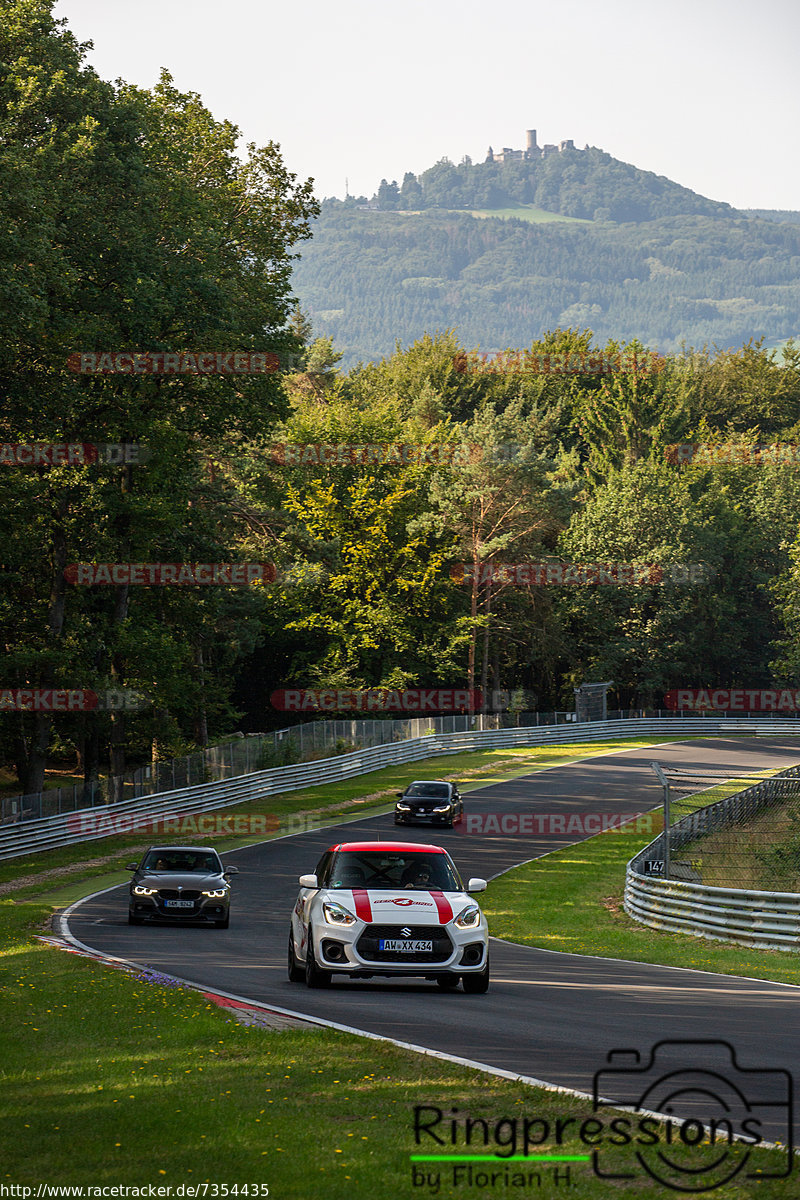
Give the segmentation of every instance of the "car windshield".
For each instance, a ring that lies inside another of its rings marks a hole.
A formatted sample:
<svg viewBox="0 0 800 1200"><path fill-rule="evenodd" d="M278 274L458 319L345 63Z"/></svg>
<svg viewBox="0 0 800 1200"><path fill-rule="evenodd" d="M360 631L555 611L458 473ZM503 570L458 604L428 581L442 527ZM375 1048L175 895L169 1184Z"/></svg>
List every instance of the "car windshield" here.
<svg viewBox="0 0 800 1200"><path fill-rule="evenodd" d="M413 889L453 891L463 891L463 886L453 865L445 855L426 852L343 851L336 855L333 862L328 886L336 888Z"/></svg>
<svg viewBox="0 0 800 1200"><path fill-rule="evenodd" d="M414 783L406 790L406 797L449 798L450 792L450 788L448 784L436 783Z"/></svg>
<svg viewBox="0 0 800 1200"><path fill-rule="evenodd" d="M144 870L154 872L197 873L220 873L222 869L221 863L216 854L185 851L176 851L154 850L147 853L142 865Z"/></svg>

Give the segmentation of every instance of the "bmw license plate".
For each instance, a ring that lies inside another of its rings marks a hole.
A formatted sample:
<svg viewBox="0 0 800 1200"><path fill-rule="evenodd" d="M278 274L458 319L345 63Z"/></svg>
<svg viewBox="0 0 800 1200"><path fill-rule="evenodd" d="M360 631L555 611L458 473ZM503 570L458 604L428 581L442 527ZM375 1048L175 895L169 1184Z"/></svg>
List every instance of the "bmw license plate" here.
<svg viewBox="0 0 800 1200"><path fill-rule="evenodd" d="M168 900L164 901L165 907L172 908L194 908L194 902L190 900Z"/></svg>
<svg viewBox="0 0 800 1200"><path fill-rule="evenodd" d="M433 952L433 940L383 939L379 939L379 950L389 952Z"/></svg>

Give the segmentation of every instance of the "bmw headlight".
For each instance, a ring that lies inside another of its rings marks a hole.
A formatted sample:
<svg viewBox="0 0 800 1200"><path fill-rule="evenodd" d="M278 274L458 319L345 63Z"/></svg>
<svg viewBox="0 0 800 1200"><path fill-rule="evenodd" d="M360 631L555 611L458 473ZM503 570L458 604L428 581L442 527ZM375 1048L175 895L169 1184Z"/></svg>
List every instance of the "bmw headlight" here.
<svg viewBox="0 0 800 1200"><path fill-rule="evenodd" d="M411 806L406 803L402 802L398 802L396 805L396 809L404 811L409 811Z"/></svg>
<svg viewBox="0 0 800 1200"><path fill-rule="evenodd" d="M201 895L211 898L223 898L227 893L226 888L218 888L220 889L203 890Z"/></svg>
<svg viewBox="0 0 800 1200"><path fill-rule="evenodd" d="M151 896L157 893L158 888L151 888L140 884L133 886L133 894L141 896Z"/></svg>
<svg viewBox="0 0 800 1200"><path fill-rule="evenodd" d="M481 912L477 905L467 906L463 911L455 920L455 925L463 929L471 929L480 925L481 917Z"/></svg>
<svg viewBox="0 0 800 1200"><path fill-rule="evenodd" d="M435 813L445 813L450 811L451 806L448 802L448 804L441 805L434 807L432 811Z"/></svg>
<svg viewBox="0 0 800 1200"><path fill-rule="evenodd" d="M348 926L353 924L356 920L354 915L341 905L335 902L325 901L322 906L324 917L327 923L337 926Z"/></svg>

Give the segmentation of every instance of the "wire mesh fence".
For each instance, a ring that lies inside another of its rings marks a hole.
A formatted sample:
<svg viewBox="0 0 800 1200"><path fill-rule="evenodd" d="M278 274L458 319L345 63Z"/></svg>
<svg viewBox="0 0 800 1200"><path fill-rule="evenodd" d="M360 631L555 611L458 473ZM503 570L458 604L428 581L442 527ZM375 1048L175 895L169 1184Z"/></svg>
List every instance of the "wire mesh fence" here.
<svg viewBox="0 0 800 1200"><path fill-rule="evenodd" d="M183 757L149 763L122 775L48 789L41 792L0 798L0 825L47 817L138 798L200 784L220 781L262 770L332 757L352 751L432 734L497 729L517 725L553 725L566 723L574 715L565 711L548 713L529 712L392 719L345 719L312 721L264 734L241 735L229 741Z"/></svg>
<svg viewBox="0 0 800 1200"><path fill-rule="evenodd" d="M668 871L670 878L715 887L763 891L800 892L800 767L793 767L774 775L767 771L725 778L722 772L662 770L669 789L670 828L668 849L662 838L651 848L649 866L643 863L643 873L658 875Z"/></svg>
<svg viewBox="0 0 800 1200"><path fill-rule="evenodd" d="M449 733L517 727L565 725L576 721L576 713L561 710L547 712L529 711L392 719L355 719L317 720L262 734L240 735L229 741L180 758L152 762L121 775L52 788L37 793L0 797L0 824L53 816L200 784L221 781L260 770L326 758L356 750L435 733ZM649 718L695 719L698 714L656 709L627 709L608 712L608 719L629 720ZM757 718L759 714L737 714L737 719Z"/></svg>

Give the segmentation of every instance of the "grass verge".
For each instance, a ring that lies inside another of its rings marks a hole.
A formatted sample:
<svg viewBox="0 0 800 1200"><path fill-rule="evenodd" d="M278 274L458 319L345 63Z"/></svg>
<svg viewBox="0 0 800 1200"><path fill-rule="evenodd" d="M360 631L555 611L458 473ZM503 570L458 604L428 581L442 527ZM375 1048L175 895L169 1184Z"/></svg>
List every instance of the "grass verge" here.
<svg viewBox="0 0 800 1200"><path fill-rule="evenodd" d="M407 1196L469 1197L520 1194L523 1188L503 1180L524 1179L537 1197L562 1196L566 1188L590 1200L631 1193L631 1182L595 1178L588 1157L598 1146L604 1171L638 1170L630 1149L609 1144L609 1112L598 1126L589 1101L501 1079L375 1041L321 1029L267 1030L245 1026L192 990L145 981L78 956L54 950L30 937L30 928L46 920L51 907L44 901L0 904L3 943L0 971L4 1018L0 1109L3 1149L0 1184L171 1186L173 1197L192 1185L224 1185L240 1195L269 1195L277 1200L395 1200ZM469 1183L465 1168L436 1162L412 1163L410 1155L456 1153L503 1155L523 1151L523 1120L529 1120L530 1154L579 1156L580 1162L475 1163L473 1181L480 1171L496 1173L488 1188ZM455 1118L456 1143L414 1139L414 1106L424 1106L424 1121ZM764 1150L751 1157L749 1169L780 1170L781 1153ZM642 1178L635 1183L640 1198L663 1197L664 1189ZM783 1199L796 1195L791 1180L774 1182L768 1195ZM457 998L433 992L429 1002L452 1005ZM730 1198L751 1194L734 1186L715 1195ZM478 1121L467 1144L465 1117ZM740 1159L746 1150L734 1144L729 1154Z"/></svg>
<svg viewBox="0 0 800 1200"><path fill-rule="evenodd" d="M511 941L551 950L689 968L795 984L800 983L797 954L781 951L755 950L685 934L673 934L653 929L631 919L622 908L626 863L660 831L658 825L642 834L633 822L575 845L523 864L491 882L481 902L493 935ZM705 794L702 803L709 803L738 788L732 783Z"/></svg>

